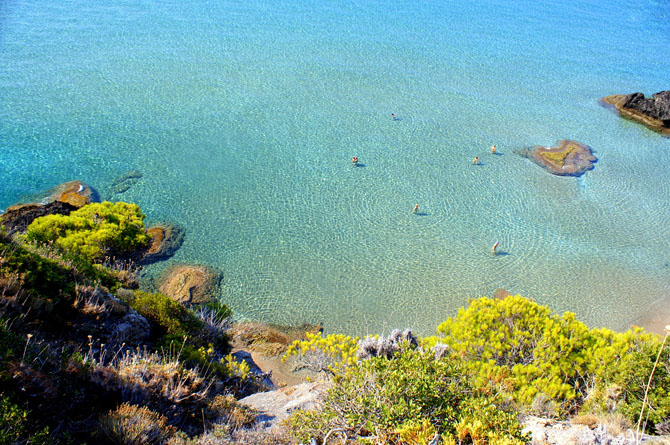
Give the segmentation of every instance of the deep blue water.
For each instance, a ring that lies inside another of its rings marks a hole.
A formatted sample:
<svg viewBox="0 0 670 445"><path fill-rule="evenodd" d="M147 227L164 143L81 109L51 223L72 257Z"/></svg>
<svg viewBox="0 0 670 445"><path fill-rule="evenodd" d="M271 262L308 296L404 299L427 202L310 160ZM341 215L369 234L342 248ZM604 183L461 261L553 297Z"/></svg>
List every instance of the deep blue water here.
<svg viewBox="0 0 670 445"><path fill-rule="evenodd" d="M173 260L148 267L146 277L155 276L172 261L208 264L223 272L221 298L239 317L282 323L323 322L328 330L360 334L409 327L426 334L470 298L491 294L500 286L561 310L571 310L590 325L622 329L670 294L670 245L666 223L670 218L670 141L599 106L598 99L604 95L641 91L648 94L670 88L670 4L663 1L406 2L402 1L115 1L112 5L76 0L1 1L0 7L0 209L76 178L95 187L103 199L137 202L147 215L147 223L176 222L187 228L185 243ZM594 170L577 179L553 176L513 152L530 145L552 145L564 138L590 144L599 160ZM110 184L130 169L142 172L143 178L124 194L111 194ZM503 254L493 257L489 248L498 240ZM357 155L364 166L353 167L351 157ZM491 144L498 145L498 156L489 154ZM479 155L483 165L470 164Z"/></svg>

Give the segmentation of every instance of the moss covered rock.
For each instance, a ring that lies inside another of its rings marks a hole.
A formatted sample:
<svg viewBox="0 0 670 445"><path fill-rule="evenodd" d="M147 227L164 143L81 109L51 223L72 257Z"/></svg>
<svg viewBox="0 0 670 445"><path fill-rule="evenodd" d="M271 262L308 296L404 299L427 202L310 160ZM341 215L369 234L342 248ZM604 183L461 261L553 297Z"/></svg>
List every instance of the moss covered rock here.
<svg viewBox="0 0 670 445"><path fill-rule="evenodd" d="M597 159L593 154L589 146L573 140L561 140L557 147L534 146L517 151L517 153L529 159L553 174L561 176L581 176L585 171L593 169L594 163Z"/></svg>

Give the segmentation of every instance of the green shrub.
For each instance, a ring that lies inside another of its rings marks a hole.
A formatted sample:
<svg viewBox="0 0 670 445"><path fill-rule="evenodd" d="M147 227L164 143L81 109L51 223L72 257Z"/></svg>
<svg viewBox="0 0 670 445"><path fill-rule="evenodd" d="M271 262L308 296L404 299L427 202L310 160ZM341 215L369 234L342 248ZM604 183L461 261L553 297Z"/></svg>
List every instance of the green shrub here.
<svg viewBox="0 0 670 445"><path fill-rule="evenodd" d="M10 240L0 240L0 278L6 278L18 274L20 287L24 290L38 296L53 297L64 294L74 294L74 284L69 270L58 262L41 256Z"/></svg>
<svg viewBox="0 0 670 445"><path fill-rule="evenodd" d="M606 411L618 410L632 421L641 406L645 385L660 345L657 337L643 333L640 329L619 333L606 329L590 329L576 319L573 313L567 312L561 316L552 313L550 309L517 295L500 300L482 298L471 301L469 306L460 310L456 317L450 318L437 328L442 338L425 339L426 346L438 342L446 344L452 357L463 361L479 387L493 382L512 391L517 402L529 407L537 397L545 397L554 402L559 415L574 413L585 403L583 410ZM666 366L655 378L649 398L654 401L650 419L650 427L670 415L670 373Z"/></svg>
<svg viewBox="0 0 670 445"><path fill-rule="evenodd" d="M101 259L106 256L131 254L138 249L146 246L151 238L146 233L143 222L144 216L137 205L120 202L116 203L104 202L89 204L67 215L50 215L38 218L28 227L26 234L26 240L30 242L45 243L51 243L62 251L78 254L90 259Z"/></svg>
<svg viewBox="0 0 670 445"><path fill-rule="evenodd" d="M27 412L11 402L8 397L3 397L0 393L0 443L15 443L21 436L25 429L25 425L27 422Z"/></svg>
<svg viewBox="0 0 670 445"><path fill-rule="evenodd" d="M30 432L28 412L12 402L9 398L0 393L0 444L28 443L35 444L44 444L48 443L49 429L46 427L36 432Z"/></svg>
<svg viewBox="0 0 670 445"><path fill-rule="evenodd" d="M464 443L476 443L474 435L460 434L468 428L475 430L472 426L475 419L481 423L477 430L477 440L486 440L494 438L505 438L511 443L523 443L524 437L516 417L509 404L503 399L472 387L464 376L459 363L454 360L436 360L434 353L418 349L405 348L392 359L377 357L359 361L336 373L333 384L320 408L313 411L300 411L290 419L291 432L300 440L307 441L311 438L323 439L329 430L339 428L351 438L358 436L375 436L379 442L392 443L403 437L424 437L433 432L441 435L446 442L453 441L457 435L461 435Z"/></svg>
<svg viewBox="0 0 670 445"><path fill-rule="evenodd" d="M202 322L191 312L180 303L160 293L149 293L141 291L134 291L135 297L130 302L131 307L146 318L152 327L152 334L157 337L167 335L181 343L181 337L192 335L196 335L203 327Z"/></svg>

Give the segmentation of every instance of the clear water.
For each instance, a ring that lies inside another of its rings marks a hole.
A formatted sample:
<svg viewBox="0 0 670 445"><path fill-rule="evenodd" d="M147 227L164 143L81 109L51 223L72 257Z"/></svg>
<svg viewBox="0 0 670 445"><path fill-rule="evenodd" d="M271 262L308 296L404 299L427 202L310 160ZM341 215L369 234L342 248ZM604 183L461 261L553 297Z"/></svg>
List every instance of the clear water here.
<svg viewBox="0 0 670 445"><path fill-rule="evenodd" d="M147 276L154 276L172 262L207 263L223 272L221 298L239 317L280 323L323 322L327 330L361 334L408 326L427 334L469 298L490 295L500 286L563 311L570 310L591 325L622 329L670 293L670 244L666 227L670 216L670 141L599 106L598 97L641 90L647 94L670 88L670 6L661 0L470 2L436 1L229 1L120 0L107 4L77 0L0 1L0 209L68 180L81 179L97 189L102 198L139 203L149 222L177 222L187 229L184 246L172 260L148 267ZM553 176L512 152L521 146L553 144L566 137L591 145L599 159L594 170L577 179ZM143 172L142 180L124 194L110 195L111 182L131 169ZM489 250L496 240L504 254L493 257ZM500 155L488 153L495 142ZM354 154L364 166L352 166ZM479 155L483 165L470 164ZM420 215L411 214L418 202Z"/></svg>

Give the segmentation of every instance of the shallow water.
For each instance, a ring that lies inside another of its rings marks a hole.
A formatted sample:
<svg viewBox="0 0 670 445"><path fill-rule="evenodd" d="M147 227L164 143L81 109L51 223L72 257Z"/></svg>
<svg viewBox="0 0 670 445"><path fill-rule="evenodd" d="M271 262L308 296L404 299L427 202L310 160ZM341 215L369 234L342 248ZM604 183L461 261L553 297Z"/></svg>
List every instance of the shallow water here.
<svg viewBox="0 0 670 445"><path fill-rule="evenodd" d="M221 297L239 317L279 323L322 322L327 330L361 334L410 327L426 335L470 298L491 294L499 287L530 297L559 311L571 310L590 325L623 329L670 292L670 248L666 227L670 214L670 141L599 106L598 98L610 94L669 89L670 9L663 1L564 2L411 2L163 1L119 1L105 7L77 0L0 2L0 209L75 177L95 186L102 198L137 202L150 223L175 221L187 229L184 245L172 260L148 267L146 277L155 276L172 261L211 264L223 273ZM554 177L513 152L522 146L554 144L565 137L590 145L599 159L594 169L579 178ZM123 194L111 193L112 181L133 169L144 175ZM490 247L498 240L503 254L492 257ZM498 155L488 153L495 142ZM354 154L362 166L351 165ZM470 164L479 155L482 165Z"/></svg>

